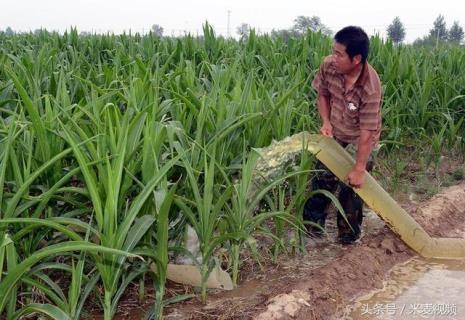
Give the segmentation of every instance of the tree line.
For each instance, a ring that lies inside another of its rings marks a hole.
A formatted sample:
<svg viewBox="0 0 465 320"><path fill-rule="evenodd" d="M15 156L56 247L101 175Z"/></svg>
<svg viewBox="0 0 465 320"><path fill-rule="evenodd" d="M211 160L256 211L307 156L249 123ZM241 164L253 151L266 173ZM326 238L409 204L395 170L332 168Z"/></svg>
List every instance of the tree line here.
<svg viewBox="0 0 465 320"><path fill-rule="evenodd" d="M464 39L464 31L458 21L454 21L453 25L448 29L443 15L439 15L435 20L428 34L421 38L416 39L413 44L416 45L437 45L440 43L444 43L461 44ZM308 17L306 16L298 16L294 21L293 26L288 29L271 30L271 36L284 38L286 40L290 37L298 37L305 33L308 30L315 32L321 32L327 35L332 35L332 30L322 23L321 19L317 16ZM395 17L392 22L386 29L388 39L397 44L404 42L406 35L406 29L399 17ZM251 29L251 26L245 23L243 23L237 27L237 34L242 37L247 37Z"/></svg>
<svg viewBox="0 0 465 320"><path fill-rule="evenodd" d="M432 46L445 43L460 44L464 41L464 30L458 21L454 21L451 27L447 28L444 16L440 14L435 20L432 27L427 35L417 39L413 43L413 45L420 46ZM309 30L313 32L320 32L326 35L331 36L333 32L330 28L325 25L318 16L299 16L293 20L293 25L287 29L273 29L270 34L272 38L282 38L286 41L292 37L300 37ZM397 44L404 42L406 35L406 28L397 15L386 29L388 39ZM236 29L237 34L243 38L247 38L252 28L248 23L241 23ZM155 35L162 37L164 33L163 27L155 23L151 28L151 32ZM7 35L13 35L15 32L8 26L3 32ZM87 32L81 32L82 35L87 35ZM35 33L42 31L36 30Z"/></svg>
<svg viewBox="0 0 465 320"><path fill-rule="evenodd" d="M416 45L436 45L440 43L447 43L460 44L464 38L464 32L458 21L454 21L453 25L448 29L443 15L439 15L435 20L428 34L421 38L416 39L413 44ZM395 17L391 24L387 27L387 35L389 39L395 43L402 43L405 39L406 33L405 28L399 17Z"/></svg>

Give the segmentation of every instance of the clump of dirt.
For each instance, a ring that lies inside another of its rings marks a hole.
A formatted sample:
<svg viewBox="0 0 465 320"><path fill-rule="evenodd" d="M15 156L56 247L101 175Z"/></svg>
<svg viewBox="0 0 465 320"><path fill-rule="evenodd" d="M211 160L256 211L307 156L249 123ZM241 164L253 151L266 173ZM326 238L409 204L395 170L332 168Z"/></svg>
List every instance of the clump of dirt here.
<svg viewBox="0 0 465 320"><path fill-rule="evenodd" d="M465 184L462 184L450 187L439 194L432 197L430 201L419 205L412 214L420 225L426 230L430 231L430 235L440 237L454 237L465 238L465 230L463 230L465 197ZM441 226L440 228L433 226Z"/></svg>
<svg viewBox="0 0 465 320"><path fill-rule="evenodd" d="M288 294L280 294L274 297L268 301L267 311L261 313L256 319L259 320L268 320L281 319L285 317L294 317L297 313L304 305L311 307L307 301L310 297L308 293L303 291L297 290L292 290L292 292Z"/></svg>

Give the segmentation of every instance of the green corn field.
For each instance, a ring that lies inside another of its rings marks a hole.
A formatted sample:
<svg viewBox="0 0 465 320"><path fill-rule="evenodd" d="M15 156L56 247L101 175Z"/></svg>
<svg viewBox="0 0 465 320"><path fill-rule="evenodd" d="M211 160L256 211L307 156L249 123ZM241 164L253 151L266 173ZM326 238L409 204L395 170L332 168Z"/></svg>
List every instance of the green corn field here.
<svg viewBox="0 0 465 320"><path fill-rule="evenodd" d="M254 186L253 169L258 157L254 150L301 131L319 132L319 119L315 104L316 93L309 86L323 58L331 52L332 39L314 32L297 39L275 39L252 32L240 41L216 36L211 26L205 25L202 37L160 38L153 35L79 35L75 29L62 35L44 31L38 34L0 35L0 318L16 319L33 314L43 314L54 319L81 319L89 299L98 300L106 320L114 318L121 298L130 284L144 284L145 279L153 279L156 300L150 313L158 319L163 313L167 264L175 253L183 252L182 244L186 226L190 224L199 238L201 258L198 262L204 281L208 277L220 249L226 251L228 271L236 285L241 266L241 253L248 252L260 263L255 237L264 236L273 241L272 255L287 254L292 248L302 249L302 236L294 243L287 243L284 234L289 228L302 235L301 210L308 194L307 187L312 174L312 156L304 155L277 180L264 182L250 198ZM371 39L370 62L379 73L383 86L383 125L381 154L395 154L407 146L412 147L434 164L446 150L464 153L465 147L465 52L463 47L416 48L408 45L398 46L375 37ZM204 301L208 292L204 284L200 292Z"/></svg>

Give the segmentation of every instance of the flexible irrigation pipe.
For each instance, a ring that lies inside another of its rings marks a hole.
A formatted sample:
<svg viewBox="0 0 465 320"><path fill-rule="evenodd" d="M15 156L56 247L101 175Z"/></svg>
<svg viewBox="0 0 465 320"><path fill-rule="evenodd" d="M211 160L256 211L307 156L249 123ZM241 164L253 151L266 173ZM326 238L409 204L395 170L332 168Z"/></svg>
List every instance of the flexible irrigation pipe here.
<svg viewBox="0 0 465 320"><path fill-rule="evenodd" d="M459 238L433 238L401 207L397 203L376 181L370 174L366 172L364 185L360 188L353 189L374 212L378 214L404 242L421 256L431 258L456 259L465 259L465 239ZM283 161L283 157L301 152L304 148L312 153L334 173L340 180L344 180L355 162L348 152L337 143L334 139L315 134L303 132L274 143L269 147L262 149L258 149L262 157L257 167L262 173L269 174L274 172L272 167L278 167Z"/></svg>

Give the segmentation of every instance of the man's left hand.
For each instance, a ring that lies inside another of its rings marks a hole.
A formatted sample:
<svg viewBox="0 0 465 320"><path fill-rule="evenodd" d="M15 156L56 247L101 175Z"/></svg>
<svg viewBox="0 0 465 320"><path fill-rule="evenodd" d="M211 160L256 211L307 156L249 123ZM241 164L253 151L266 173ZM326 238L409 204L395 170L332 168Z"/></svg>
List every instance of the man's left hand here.
<svg viewBox="0 0 465 320"><path fill-rule="evenodd" d="M357 188L361 188L364 182L365 170L359 170L355 168L353 168L349 173L347 176L346 181L351 187Z"/></svg>

